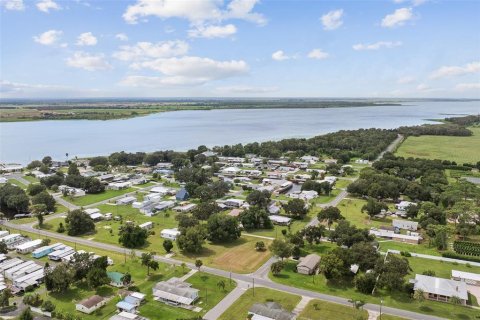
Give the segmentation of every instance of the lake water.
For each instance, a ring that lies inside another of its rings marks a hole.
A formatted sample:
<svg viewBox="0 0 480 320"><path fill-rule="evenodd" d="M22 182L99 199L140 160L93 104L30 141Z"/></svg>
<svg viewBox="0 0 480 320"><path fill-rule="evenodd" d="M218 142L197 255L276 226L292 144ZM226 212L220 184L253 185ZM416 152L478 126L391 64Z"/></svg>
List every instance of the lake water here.
<svg viewBox="0 0 480 320"><path fill-rule="evenodd" d="M203 144L209 146L272 140L277 140L290 137L308 137L344 129L373 128L394 128L405 125L415 125L426 123L428 119L444 118L450 115L480 114L480 101L454 101L444 102L420 101L401 106L390 106L314 109L272 109L189 111L166 112L132 119L101 121L77 120L0 123L0 162L15 162L25 164L34 159L40 159L47 154L58 160L65 159L65 152L71 157L106 155L116 151L125 151L186 150Z"/></svg>

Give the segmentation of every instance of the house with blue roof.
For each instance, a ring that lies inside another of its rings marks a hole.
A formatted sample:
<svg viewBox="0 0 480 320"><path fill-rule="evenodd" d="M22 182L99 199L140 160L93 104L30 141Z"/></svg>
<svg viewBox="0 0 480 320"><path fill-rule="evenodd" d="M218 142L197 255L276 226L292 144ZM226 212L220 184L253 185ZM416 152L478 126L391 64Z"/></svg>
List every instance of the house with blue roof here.
<svg viewBox="0 0 480 320"><path fill-rule="evenodd" d="M176 200L179 201L184 201L188 200L190 196L188 192L185 188L183 188L177 192L176 195Z"/></svg>

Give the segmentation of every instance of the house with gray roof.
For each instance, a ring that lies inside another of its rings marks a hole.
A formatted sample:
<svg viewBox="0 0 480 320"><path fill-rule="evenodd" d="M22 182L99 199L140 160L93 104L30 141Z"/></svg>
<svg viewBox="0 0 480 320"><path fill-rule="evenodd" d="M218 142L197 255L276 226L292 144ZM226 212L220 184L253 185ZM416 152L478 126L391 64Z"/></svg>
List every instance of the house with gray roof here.
<svg viewBox="0 0 480 320"><path fill-rule="evenodd" d="M318 255L314 254L310 254L300 259L300 261L297 265L297 272L301 274L303 274L310 275L315 273L317 269L321 259Z"/></svg>
<svg viewBox="0 0 480 320"><path fill-rule="evenodd" d="M406 220L393 220L392 222L392 226L395 228L412 231L416 231L418 228L418 222Z"/></svg>
<svg viewBox="0 0 480 320"><path fill-rule="evenodd" d="M187 306L193 304L199 297L199 290L191 287L191 283L184 282L178 278L174 277L166 281L162 281L157 283L153 288L153 295L155 300L163 302L167 304L174 305L180 305Z"/></svg>
<svg viewBox="0 0 480 320"><path fill-rule="evenodd" d="M253 316L250 318L253 320L293 320L296 318L294 314L283 309L281 305L275 302L267 302L265 303L256 303L249 309L248 314Z"/></svg>
<svg viewBox="0 0 480 320"><path fill-rule="evenodd" d="M465 282L429 276L416 274L415 279L410 280L414 285L414 291L422 290L426 299L437 301L445 302L449 302L450 298L454 296L458 297L461 301L461 305L466 305L468 300L467 286Z"/></svg>

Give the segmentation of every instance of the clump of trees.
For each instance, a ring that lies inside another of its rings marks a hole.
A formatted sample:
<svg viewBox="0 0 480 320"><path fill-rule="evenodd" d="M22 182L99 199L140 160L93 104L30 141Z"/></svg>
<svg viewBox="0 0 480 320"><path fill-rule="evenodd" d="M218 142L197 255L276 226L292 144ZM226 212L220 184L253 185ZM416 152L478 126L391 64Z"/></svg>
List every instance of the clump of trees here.
<svg viewBox="0 0 480 320"><path fill-rule="evenodd" d="M129 224L125 224L120 227L119 233L119 238L118 240L121 245L128 248L139 248L145 246L147 241L148 235L148 231L142 228L137 225Z"/></svg>
<svg viewBox="0 0 480 320"><path fill-rule="evenodd" d="M23 189L17 186L13 185L9 183L0 186L0 208L6 212L17 213L26 212L28 209L30 201L29 198Z"/></svg>
<svg viewBox="0 0 480 320"><path fill-rule="evenodd" d="M84 212L84 211L80 209L76 209L69 212L65 220L66 224L66 228L68 235L73 236L83 235L84 234L93 232L95 230L95 226L94 222L89 215Z"/></svg>

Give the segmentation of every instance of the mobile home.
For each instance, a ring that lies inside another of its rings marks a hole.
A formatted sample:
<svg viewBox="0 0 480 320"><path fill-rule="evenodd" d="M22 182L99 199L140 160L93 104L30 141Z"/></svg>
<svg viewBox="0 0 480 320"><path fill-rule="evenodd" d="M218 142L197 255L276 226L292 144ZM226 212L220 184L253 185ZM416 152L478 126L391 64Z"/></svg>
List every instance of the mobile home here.
<svg viewBox="0 0 480 320"><path fill-rule="evenodd" d="M36 249L41 246L43 240L41 239L37 239L35 240L30 241L20 244L22 245L17 246L16 249L17 253L24 254L30 253Z"/></svg>

